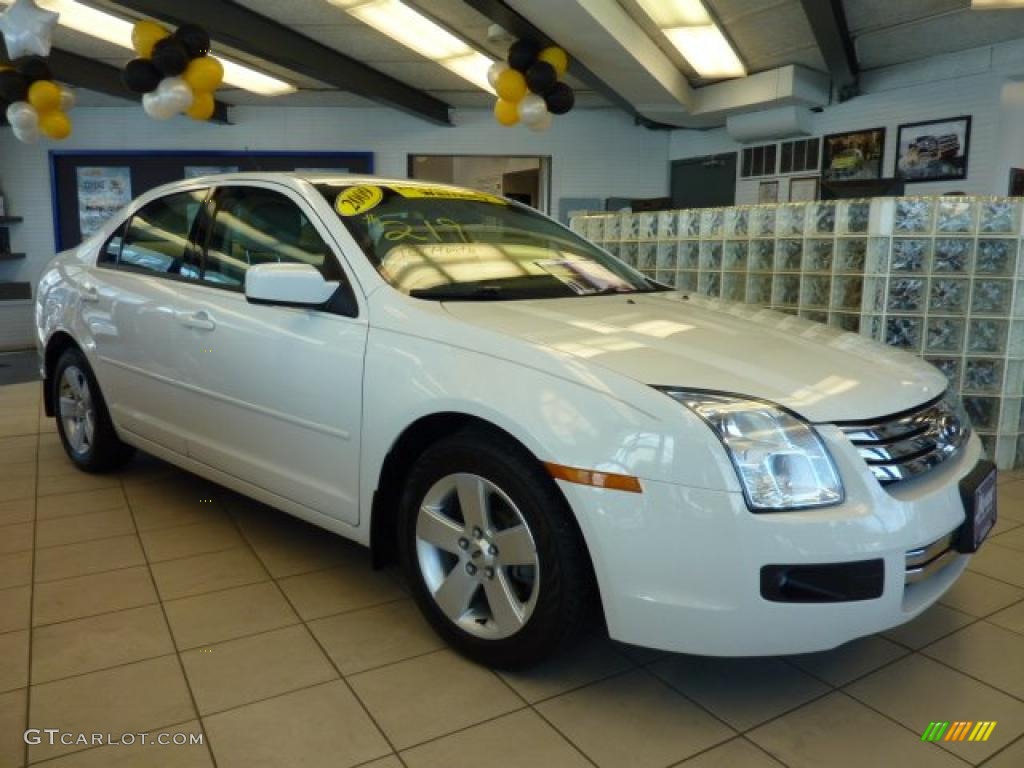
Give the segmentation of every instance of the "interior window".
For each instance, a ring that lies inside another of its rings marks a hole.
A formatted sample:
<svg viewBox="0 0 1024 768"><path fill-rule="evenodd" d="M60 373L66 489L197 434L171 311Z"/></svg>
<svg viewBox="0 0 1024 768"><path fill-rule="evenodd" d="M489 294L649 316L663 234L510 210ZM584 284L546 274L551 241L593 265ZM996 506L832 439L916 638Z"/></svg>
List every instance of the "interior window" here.
<svg viewBox="0 0 1024 768"><path fill-rule="evenodd" d="M118 261L118 265L152 272L190 277L197 277L194 267L190 265L190 232L208 192L205 188L174 194L152 201L133 215L123 238ZM116 235L108 244L108 249L116 242Z"/></svg>
<svg viewBox="0 0 1024 768"><path fill-rule="evenodd" d="M322 272L327 280L341 279L340 269L331 251L308 218L294 202L280 193L257 187L226 187L218 192L216 210L207 247L203 280L226 287L243 288L246 271L250 266L267 263L303 263L313 265Z"/></svg>

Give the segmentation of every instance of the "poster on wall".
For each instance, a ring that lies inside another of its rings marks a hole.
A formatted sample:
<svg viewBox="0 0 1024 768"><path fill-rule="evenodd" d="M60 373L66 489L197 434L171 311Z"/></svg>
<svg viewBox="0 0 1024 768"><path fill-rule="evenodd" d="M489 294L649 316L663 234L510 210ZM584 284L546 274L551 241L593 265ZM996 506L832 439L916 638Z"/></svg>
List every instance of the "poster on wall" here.
<svg viewBox="0 0 1024 768"><path fill-rule="evenodd" d="M184 171L184 180L192 179L210 175L215 175L233 173L239 172L239 166L185 166Z"/></svg>
<svg viewBox="0 0 1024 768"><path fill-rule="evenodd" d="M80 232L83 240L103 227L107 220L132 200L130 167L92 167L82 166L77 168L76 174Z"/></svg>
<svg viewBox="0 0 1024 768"><path fill-rule="evenodd" d="M824 138L823 160L822 165L823 169L822 176L825 181L867 180L881 178L882 162L884 153L886 128L877 128L829 135Z"/></svg>
<svg viewBox="0 0 1024 768"><path fill-rule="evenodd" d="M799 177L790 179L789 198L790 202L806 202L817 201L819 194L819 178L816 176Z"/></svg>
<svg viewBox="0 0 1024 768"><path fill-rule="evenodd" d="M960 117L899 125L895 176L907 182L916 182L965 179L967 175L971 117Z"/></svg>

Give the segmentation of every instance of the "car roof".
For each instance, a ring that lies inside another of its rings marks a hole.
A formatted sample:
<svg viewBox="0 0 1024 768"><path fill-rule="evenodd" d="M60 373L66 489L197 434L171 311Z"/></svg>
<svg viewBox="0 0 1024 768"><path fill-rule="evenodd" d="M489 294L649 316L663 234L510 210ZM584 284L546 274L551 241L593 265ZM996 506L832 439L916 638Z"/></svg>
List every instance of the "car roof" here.
<svg viewBox="0 0 1024 768"><path fill-rule="evenodd" d="M404 178L378 176L367 174L351 174L342 172L318 171L262 172L257 171L215 174L174 182L166 186L176 186L184 182L217 183L247 181L268 181L291 182L298 180L314 183L333 183L349 185L388 185L417 186L428 188L466 189L464 186Z"/></svg>

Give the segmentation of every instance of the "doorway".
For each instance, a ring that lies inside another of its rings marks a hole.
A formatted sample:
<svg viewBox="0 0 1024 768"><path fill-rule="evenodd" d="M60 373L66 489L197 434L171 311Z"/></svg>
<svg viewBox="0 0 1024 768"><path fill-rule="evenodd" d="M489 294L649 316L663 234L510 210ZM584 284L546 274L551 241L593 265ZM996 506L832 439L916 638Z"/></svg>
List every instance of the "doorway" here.
<svg viewBox="0 0 1024 768"><path fill-rule="evenodd" d="M726 153L673 161L671 165L671 188L672 208L679 209L734 206L735 201L737 178L737 153Z"/></svg>
<svg viewBox="0 0 1024 768"><path fill-rule="evenodd" d="M547 213L550 206L550 158L541 156L440 155L409 155L408 176L413 179L453 184L503 195Z"/></svg>

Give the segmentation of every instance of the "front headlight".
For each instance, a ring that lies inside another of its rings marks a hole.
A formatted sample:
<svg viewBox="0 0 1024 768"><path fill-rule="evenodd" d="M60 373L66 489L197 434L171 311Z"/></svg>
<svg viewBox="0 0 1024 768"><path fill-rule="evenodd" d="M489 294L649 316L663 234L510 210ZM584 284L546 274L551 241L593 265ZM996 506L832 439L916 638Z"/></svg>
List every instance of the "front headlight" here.
<svg viewBox="0 0 1024 768"><path fill-rule="evenodd" d="M844 500L844 489L832 459L814 428L791 413L769 402L732 396L670 388L658 388L703 419L720 439L735 466L749 509L758 512L810 509L838 504Z"/></svg>

